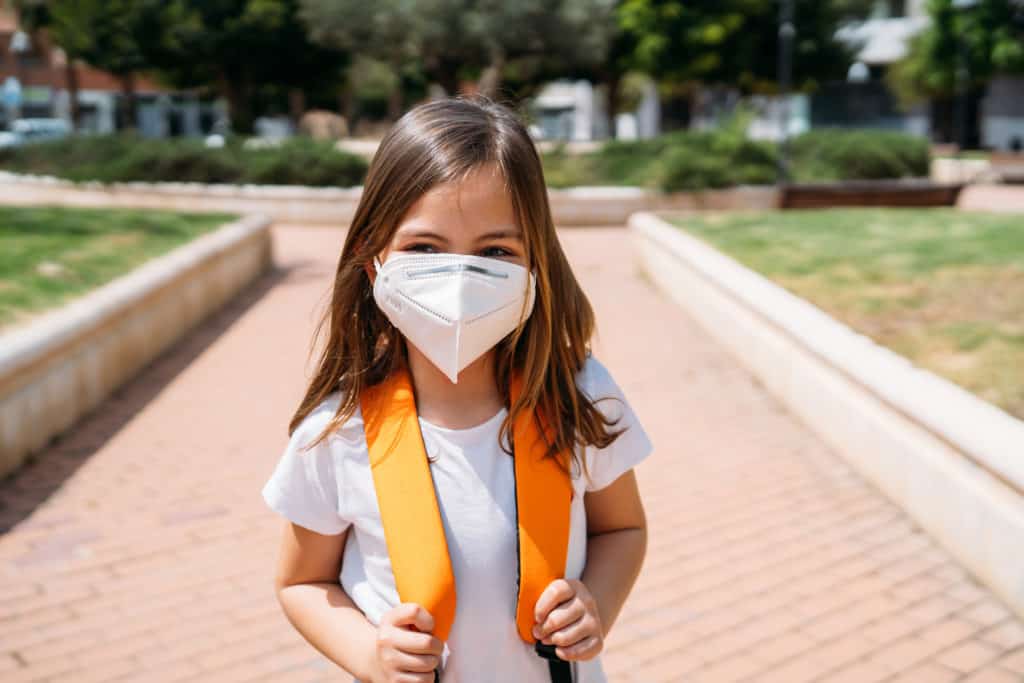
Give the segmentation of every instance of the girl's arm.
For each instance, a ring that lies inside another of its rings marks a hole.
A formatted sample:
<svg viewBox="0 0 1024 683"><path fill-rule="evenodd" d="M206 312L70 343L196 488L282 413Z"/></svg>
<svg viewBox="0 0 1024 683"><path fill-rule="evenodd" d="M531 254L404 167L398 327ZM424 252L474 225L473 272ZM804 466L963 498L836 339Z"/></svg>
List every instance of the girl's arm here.
<svg viewBox="0 0 1024 683"><path fill-rule="evenodd" d="M634 472L630 469L604 488L586 493L584 499L588 532L586 564L580 579L594 598L599 612L604 638L608 635L640 571L646 550L647 530L645 514L640 498Z"/></svg>
<svg viewBox="0 0 1024 683"><path fill-rule="evenodd" d="M322 535L290 522L285 522L275 581L277 597L287 618L303 637L319 651L359 680L372 682L375 651L376 628L350 598L338 582L344 545L349 529L337 535Z"/></svg>

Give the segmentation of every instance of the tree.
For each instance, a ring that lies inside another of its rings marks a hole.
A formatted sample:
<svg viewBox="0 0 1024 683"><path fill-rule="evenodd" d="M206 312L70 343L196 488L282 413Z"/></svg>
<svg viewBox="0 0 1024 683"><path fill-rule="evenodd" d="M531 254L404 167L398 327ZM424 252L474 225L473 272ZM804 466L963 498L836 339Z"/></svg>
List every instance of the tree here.
<svg viewBox="0 0 1024 683"><path fill-rule="evenodd" d="M332 0L301 0L299 14L307 28L311 40L318 45L340 49L387 65L395 77L388 104L388 115L393 121L400 115L403 103L399 75L406 64L417 58L424 41L423 29L419 24L415 3L404 0L378 0L371 2ZM350 68L366 69L367 61L355 61ZM356 78L356 74L350 74L346 84L350 89Z"/></svg>
<svg viewBox="0 0 1024 683"><path fill-rule="evenodd" d="M136 128L137 112L135 85L136 73L147 66L138 43L136 27L140 2L135 0L50 0L51 26L71 26L77 24L77 28L86 30L88 36L82 55L83 60L114 75L121 83L124 100L121 119L124 128L132 129Z"/></svg>
<svg viewBox="0 0 1024 683"><path fill-rule="evenodd" d="M289 91L292 116L301 115L303 94L307 88L338 81L349 56L344 51L312 43L299 17L297 0L139 0L143 6L140 19L140 32L148 38L142 43L147 62L158 68L164 79L177 86L213 88L227 100L232 127L236 132L251 133L256 113L253 107L253 95L261 88L283 88Z"/></svg>
<svg viewBox="0 0 1024 683"><path fill-rule="evenodd" d="M65 53L65 75L69 98L71 125L73 129L77 129L80 116L78 76L75 61L83 58L88 50L91 39L87 27L87 20L93 8L87 2L80 5L70 4L61 15L60 20L55 21L51 11L50 3L45 0L18 0L15 5L21 26L32 34L45 30L51 38Z"/></svg>
<svg viewBox="0 0 1024 683"><path fill-rule="evenodd" d="M618 14L622 30L630 35L634 46L631 59L634 64L677 92L693 94L698 86L725 85L738 88L742 93L777 93L777 69L779 0L624 0ZM799 90L811 90L822 80L843 77L853 57L849 48L836 39L835 32L844 20L866 15L871 0L794 0L793 84Z"/></svg>
<svg viewBox="0 0 1024 683"><path fill-rule="evenodd" d="M887 79L890 86L905 105L934 99L937 136L949 142L954 139L953 113L956 97L961 94L976 103L994 75L1001 73L1024 74L1024 3L1019 0L979 0L975 6L962 9L955 8L952 0L929 0L927 7L931 21L928 27L912 39L906 56L890 68ZM970 129L967 138L976 140L977 116L969 116L970 122L964 122Z"/></svg>
<svg viewBox="0 0 1024 683"><path fill-rule="evenodd" d="M606 58L610 36L614 33L613 0L519 0L513 3L496 0L387 0L371 3L347 0L301 0L302 14L315 41L364 54L389 64L398 73L412 62L450 95L457 92L460 80L476 77L480 91L493 97L500 90L512 100L521 99L546 80L586 66L599 64ZM396 91L392 115L397 116L401 108L401 93Z"/></svg>

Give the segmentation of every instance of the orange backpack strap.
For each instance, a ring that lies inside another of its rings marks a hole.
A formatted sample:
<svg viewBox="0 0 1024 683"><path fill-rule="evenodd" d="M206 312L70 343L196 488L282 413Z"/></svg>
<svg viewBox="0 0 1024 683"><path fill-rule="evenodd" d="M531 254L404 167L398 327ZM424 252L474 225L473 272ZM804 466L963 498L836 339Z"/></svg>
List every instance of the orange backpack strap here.
<svg viewBox="0 0 1024 683"><path fill-rule="evenodd" d="M568 474L554 457L546 457L547 443L543 437L541 419L536 410L520 413L513 426L514 469L515 473L519 554L519 586L516 611L517 628L521 638L528 643L537 642L532 633L536 602L546 587L555 579L564 577L569 538L572 485ZM513 406L522 389L521 376L514 375L511 382L510 396Z"/></svg>
<svg viewBox="0 0 1024 683"><path fill-rule="evenodd" d="M455 582L442 523L416 412L414 392L407 370L402 368L395 371L384 381L363 391L360 400L369 457L387 547L400 601L420 603L433 617L436 623L432 634L446 642L455 616L456 602Z"/></svg>
<svg viewBox="0 0 1024 683"><path fill-rule="evenodd" d="M456 602L455 582L437 501L417 417L414 392L408 370L403 366L379 384L364 389L360 401L371 468L387 546L400 601L420 603L435 619L434 635L446 642L454 619ZM555 458L545 457L547 446L541 430L543 426L536 411L526 411L517 418L512 430L516 492L519 575L516 615L517 631L526 643L536 643L532 633L536 601L551 581L564 577L569 537L572 485L567 473ZM521 379L513 377L511 391L513 405L521 390Z"/></svg>

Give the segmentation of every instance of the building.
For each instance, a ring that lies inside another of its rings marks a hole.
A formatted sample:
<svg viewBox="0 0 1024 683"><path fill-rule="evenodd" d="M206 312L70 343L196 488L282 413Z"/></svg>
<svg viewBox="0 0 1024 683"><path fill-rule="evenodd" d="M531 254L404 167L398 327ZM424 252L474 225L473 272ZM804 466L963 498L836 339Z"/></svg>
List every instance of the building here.
<svg viewBox="0 0 1024 683"><path fill-rule="evenodd" d="M581 142L600 140L610 138L613 124L617 139L654 138L660 131L660 112L657 91L653 81L645 81L639 105L635 111L618 113L613 123L608 115L606 103L606 94L603 88L597 88L589 81L563 79L546 84L532 101L531 106L537 121L533 131L535 136L542 139Z"/></svg>
<svg viewBox="0 0 1024 683"><path fill-rule="evenodd" d="M0 10L0 76L4 106L0 107L0 118L5 128L13 118L45 117L64 118L70 122L71 110L68 86L68 65L63 51L48 40L44 31L31 36L19 29L16 12L5 5ZM170 91L140 74L135 80L136 116L135 126L140 135L154 137L201 135L211 132L225 116L222 105L215 102L203 101L194 93ZM109 133L125 127L118 119L119 105L123 99L121 82L111 74L82 63L76 63L74 67L78 79L79 131L94 133Z"/></svg>
<svg viewBox="0 0 1024 683"><path fill-rule="evenodd" d="M843 27L836 36L858 49L857 62L852 66L847 81L827 84L811 97L811 126L862 126L894 129L938 138L939 118L945 114L936 103L926 103L904 110L899 107L895 97L885 85L885 74L890 66L905 56L910 39L930 25L925 0L879 0L871 17L863 22ZM980 101L970 102L967 116L977 125L968 125L968 131L976 131L976 135L967 134L968 145L997 149L1010 149L1024 142L1024 77L1003 75L993 79Z"/></svg>

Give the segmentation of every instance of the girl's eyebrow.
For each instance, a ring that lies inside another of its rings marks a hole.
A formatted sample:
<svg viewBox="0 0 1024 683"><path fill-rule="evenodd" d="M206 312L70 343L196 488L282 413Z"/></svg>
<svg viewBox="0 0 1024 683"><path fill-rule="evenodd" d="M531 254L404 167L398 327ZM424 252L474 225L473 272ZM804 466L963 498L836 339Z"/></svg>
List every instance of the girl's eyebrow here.
<svg viewBox="0 0 1024 683"><path fill-rule="evenodd" d="M408 238L431 238L444 243L448 242L447 238L433 231L420 229L405 229L398 232L401 237ZM477 242L493 239L521 239L522 235L518 229L503 229L483 234L477 237Z"/></svg>
<svg viewBox="0 0 1024 683"><path fill-rule="evenodd" d="M407 229L409 230L401 230L397 233L402 237L432 238L441 242L447 243L448 240L443 235L427 230Z"/></svg>
<svg viewBox="0 0 1024 683"><path fill-rule="evenodd" d="M477 241L482 241L490 239L518 239L522 236L520 231L516 229L509 229L505 230L501 230L488 233L482 235L477 238Z"/></svg>

